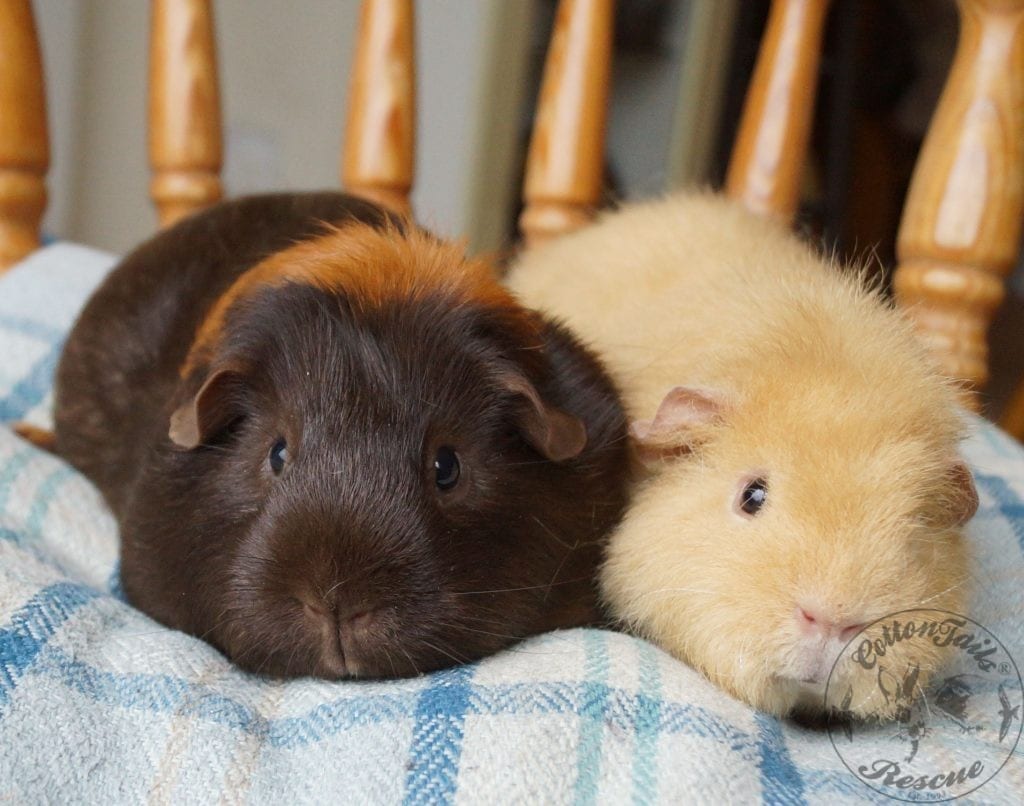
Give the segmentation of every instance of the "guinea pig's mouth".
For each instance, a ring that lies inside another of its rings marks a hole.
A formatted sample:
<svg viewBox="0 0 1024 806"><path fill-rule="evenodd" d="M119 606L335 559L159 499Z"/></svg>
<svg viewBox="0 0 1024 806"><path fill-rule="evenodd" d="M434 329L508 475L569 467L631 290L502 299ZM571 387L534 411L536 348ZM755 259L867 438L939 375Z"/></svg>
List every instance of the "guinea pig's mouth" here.
<svg viewBox="0 0 1024 806"><path fill-rule="evenodd" d="M340 613L329 612L324 608L306 603L304 607L306 617L320 636L319 672L322 676L335 679L371 676L386 676L386 671L375 669L374 657L379 654L388 655L386 644L391 631L391 615L386 608L378 609L355 607Z"/></svg>
<svg viewBox="0 0 1024 806"><path fill-rule="evenodd" d="M823 678L815 676L795 677L783 674L777 674L772 677L773 682L778 686L787 688L795 692L817 693L824 694L827 682L827 676Z"/></svg>
<svg viewBox="0 0 1024 806"><path fill-rule="evenodd" d="M795 657L791 663L787 664L788 668L776 674L779 679L784 680L807 687L824 687L828 680L834 665L842 649L842 644L827 642L814 645L805 645L798 648Z"/></svg>
<svg viewBox="0 0 1024 806"><path fill-rule="evenodd" d="M319 661L318 675L328 679L337 680L358 676L355 672L351 670L342 650L339 648L333 651L325 649L321 654Z"/></svg>
<svg viewBox="0 0 1024 806"><path fill-rule="evenodd" d="M369 678L384 679L412 677L450 665L454 655L423 650L434 650L442 639L433 635L418 642L414 630L412 634L396 609L387 606L373 609L355 608L337 614L321 611L314 615L322 638L317 675L333 679Z"/></svg>
<svg viewBox="0 0 1024 806"><path fill-rule="evenodd" d="M236 619L217 643L236 664L250 671L283 679L312 676L327 680L408 678L474 660L499 648L491 637L485 646L463 640L454 620L445 621L445 631L417 617L406 602L399 603L353 594L344 601L299 593L280 603L286 617L277 619ZM466 627L471 638L477 633L476 627Z"/></svg>
<svg viewBox="0 0 1024 806"><path fill-rule="evenodd" d="M837 682L833 678L833 667L843 646L837 642L804 642L794 647L790 655L771 676L770 686L775 692L775 699L784 704L782 710L786 712L802 711L817 712L824 711L829 685Z"/></svg>
<svg viewBox="0 0 1024 806"><path fill-rule="evenodd" d="M791 711L803 713L819 713L825 711L826 693L826 681L795 681L790 679L785 682L789 685L788 697L792 704Z"/></svg>

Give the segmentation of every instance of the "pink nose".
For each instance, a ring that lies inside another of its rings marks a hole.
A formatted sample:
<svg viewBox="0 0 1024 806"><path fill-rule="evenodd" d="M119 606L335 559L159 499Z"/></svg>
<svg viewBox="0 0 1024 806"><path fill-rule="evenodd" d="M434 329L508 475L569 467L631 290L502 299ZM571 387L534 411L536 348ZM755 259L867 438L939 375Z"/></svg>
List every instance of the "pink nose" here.
<svg viewBox="0 0 1024 806"><path fill-rule="evenodd" d="M801 632L808 635L817 635L827 638L836 638L842 642L848 641L864 627L865 623L856 623L848 621L844 623L838 623L823 616L819 611L798 605L795 614Z"/></svg>

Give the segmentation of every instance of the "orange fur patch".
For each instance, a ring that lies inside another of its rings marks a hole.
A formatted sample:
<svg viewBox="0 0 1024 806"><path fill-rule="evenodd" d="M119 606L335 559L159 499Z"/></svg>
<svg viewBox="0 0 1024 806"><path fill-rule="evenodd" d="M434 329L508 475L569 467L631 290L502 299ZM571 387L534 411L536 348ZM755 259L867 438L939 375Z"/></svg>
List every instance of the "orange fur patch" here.
<svg viewBox="0 0 1024 806"><path fill-rule="evenodd" d="M265 289L291 284L309 285L327 292L347 292L363 309L370 310L397 299L420 299L428 295L440 294L453 298L457 303L474 304L487 308L519 309L514 297L497 282L495 269L483 259L467 259L460 244L439 240L407 223L405 233L392 226L381 228L359 222L329 227L324 235L308 240L270 256L239 277L217 301L199 326L190 351L180 371L182 378L187 376L220 344L228 311L237 303Z"/></svg>

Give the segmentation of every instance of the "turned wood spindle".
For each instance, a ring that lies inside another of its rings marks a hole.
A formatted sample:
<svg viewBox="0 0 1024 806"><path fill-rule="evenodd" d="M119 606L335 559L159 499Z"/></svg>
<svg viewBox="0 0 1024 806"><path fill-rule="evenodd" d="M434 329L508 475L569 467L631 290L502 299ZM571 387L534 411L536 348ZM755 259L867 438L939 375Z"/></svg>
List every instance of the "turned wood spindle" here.
<svg viewBox="0 0 1024 806"><path fill-rule="evenodd" d="M812 124L824 25L829 4L827 0L773 0L750 86L747 93L726 179L726 192L757 214L776 218L787 223L792 222L798 208L801 181Z"/></svg>
<svg viewBox="0 0 1024 806"><path fill-rule="evenodd" d="M49 148L42 63L30 0L1 0L0 5L0 273L39 246L39 224L46 205L45 175L49 164Z"/></svg>
<svg viewBox="0 0 1024 806"><path fill-rule="evenodd" d="M1010 434L1020 441L1024 441L1024 383L1019 384L1000 419L999 425Z"/></svg>
<svg viewBox="0 0 1024 806"><path fill-rule="evenodd" d="M614 0L560 0L545 68L529 151L524 192L525 206L519 225L529 246L576 228L591 219L600 200L603 180L604 147L611 62Z"/></svg>
<svg viewBox="0 0 1024 806"><path fill-rule="evenodd" d="M212 8L209 0L152 0L149 83L149 155L153 174L150 191L161 226L169 226L184 216L217 202L221 197L222 133Z"/></svg>
<svg viewBox="0 0 1024 806"><path fill-rule="evenodd" d="M1004 282L1016 262L1020 240L1024 195L1024 0L958 0L961 28L954 62L922 148L905 205L897 245L898 269L894 279L898 298L914 317L919 333L950 377L966 381L969 389L979 390L988 379L986 333L994 313L1004 296ZM974 395L968 402L977 405Z"/></svg>
<svg viewBox="0 0 1024 806"><path fill-rule="evenodd" d="M409 194L412 188L415 159L415 79L413 6L411 0L363 0L351 81L342 160L342 185L347 191L402 213L410 213Z"/></svg>

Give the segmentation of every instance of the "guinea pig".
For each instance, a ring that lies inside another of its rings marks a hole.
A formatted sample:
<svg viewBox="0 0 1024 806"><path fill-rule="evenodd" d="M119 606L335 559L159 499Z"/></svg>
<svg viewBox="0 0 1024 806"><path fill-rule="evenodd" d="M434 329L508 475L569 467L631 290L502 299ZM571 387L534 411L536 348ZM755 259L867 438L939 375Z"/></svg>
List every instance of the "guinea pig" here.
<svg viewBox="0 0 1024 806"><path fill-rule="evenodd" d="M274 676L383 677L411 675L482 657L535 632L587 623L596 617L596 574L604 539L624 511L628 467L626 421L615 389L597 361L562 328L525 309L497 282L491 266L367 203L340 193L257 196L224 203L187 219L142 245L119 264L87 304L64 347L56 382L55 449L96 483L120 523L122 585L130 602L165 625L205 639L245 669Z"/></svg>
<svg viewBox="0 0 1024 806"><path fill-rule="evenodd" d="M824 713L826 684L853 695L847 709L856 716L889 718L894 713L868 675L840 666L828 681L843 646L879 617L914 607L963 612L969 560L960 528L978 506L971 475L957 453L964 426L953 386L941 378L904 317L857 273L839 271L782 226L749 213L737 203L709 193L690 193L626 207L601 217L594 225L523 254L508 279L524 303L561 319L602 357L623 394L635 455L643 467L633 501L609 544L601 575L602 598L621 622L686 661L733 695L770 714ZM899 646L886 662L920 666L920 684L943 662L944 649Z"/></svg>

